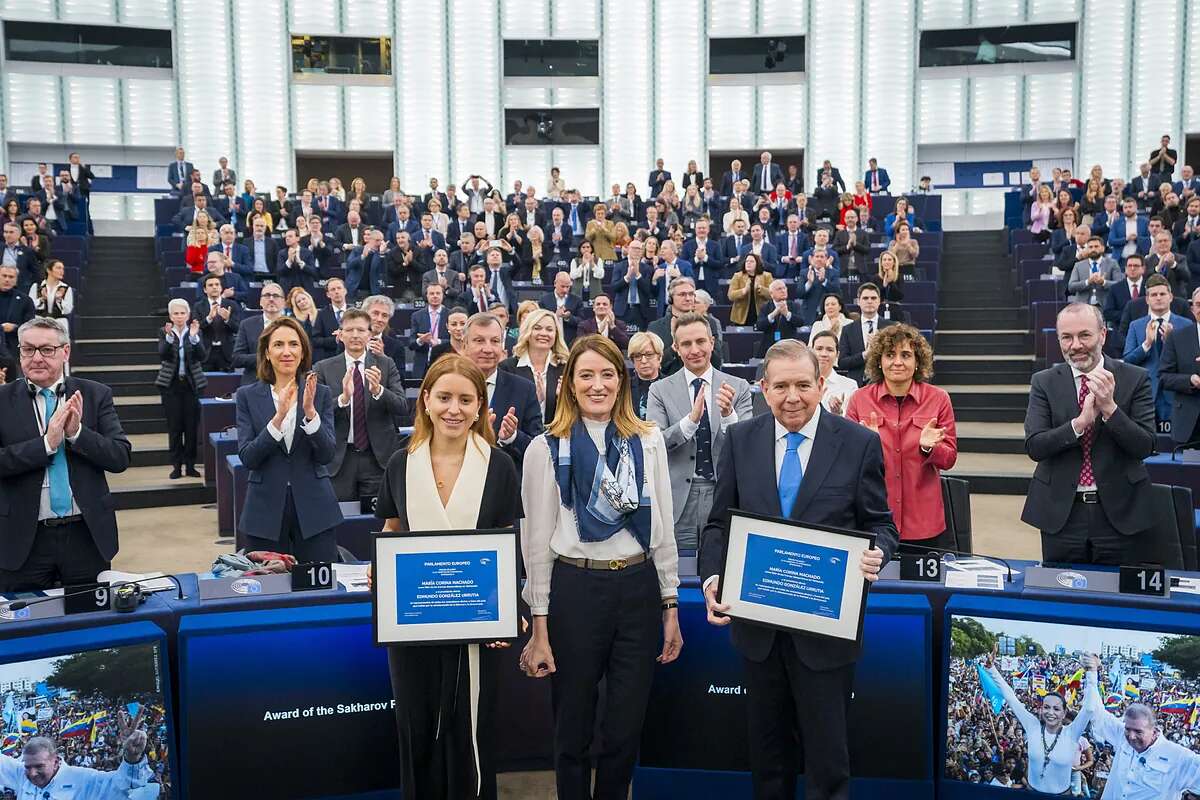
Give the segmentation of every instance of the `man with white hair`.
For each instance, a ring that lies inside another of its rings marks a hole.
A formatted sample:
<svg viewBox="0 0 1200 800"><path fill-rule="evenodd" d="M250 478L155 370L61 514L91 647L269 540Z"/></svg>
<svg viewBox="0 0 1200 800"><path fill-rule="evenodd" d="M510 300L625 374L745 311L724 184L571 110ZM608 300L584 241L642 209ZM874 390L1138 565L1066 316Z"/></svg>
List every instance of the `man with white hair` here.
<svg viewBox="0 0 1200 800"><path fill-rule="evenodd" d="M48 737L35 737L26 742L18 759L0 755L0 784L12 788L18 798L35 798L39 800L114 800L128 798L130 792L147 785L152 774L144 754L148 739L144 731L135 730L126 737L121 748L121 763L116 770L108 772L65 764L54 742Z"/></svg>

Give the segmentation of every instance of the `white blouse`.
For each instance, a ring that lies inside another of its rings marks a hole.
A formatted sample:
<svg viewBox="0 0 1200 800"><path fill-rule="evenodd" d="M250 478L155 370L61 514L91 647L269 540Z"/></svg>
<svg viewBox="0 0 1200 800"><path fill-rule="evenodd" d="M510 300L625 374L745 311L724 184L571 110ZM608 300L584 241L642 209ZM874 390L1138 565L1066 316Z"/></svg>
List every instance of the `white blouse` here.
<svg viewBox="0 0 1200 800"><path fill-rule="evenodd" d="M555 470L545 436L539 436L530 443L524 456L522 490L525 518L521 526L522 549L527 579L522 595L534 615L547 615L553 565L557 556L603 560L629 558L643 553L641 546L629 530L623 529L605 541L582 543L579 538L574 512L562 506ZM652 515L650 549L656 567L662 597L674 597L679 593L678 556L674 533L672 498L665 443L661 431L656 428L641 438L644 455L645 475ZM603 459L606 423L584 422Z"/></svg>
<svg viewBox="0 0 1200 800"><path fill-rule="evenodd" d="M816 334L828 330L832 331L831 323L824 315L813 323L811 327L809 340L810 346ZM837 335L840 341L840 334L851 321L843 313L839 317L840 324L837 331Z"/></svg>

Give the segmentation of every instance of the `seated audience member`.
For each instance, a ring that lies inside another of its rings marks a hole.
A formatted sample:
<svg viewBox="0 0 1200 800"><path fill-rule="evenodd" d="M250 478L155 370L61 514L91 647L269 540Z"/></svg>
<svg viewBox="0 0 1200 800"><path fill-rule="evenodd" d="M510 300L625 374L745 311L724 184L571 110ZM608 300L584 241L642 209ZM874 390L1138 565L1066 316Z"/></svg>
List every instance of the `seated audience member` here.
<svg viewBox="0 0 1200 800"><path fill-rule="evenodd" d="M1068 279L1067 290L1071 295L1070 302L1090 303L1102 309L1112 286L1121 280L1121 270L1115 261L1104 254L1104 247L1099 237L1089 237L1087 258L1076 263Z"/></svg>
<svg viewBox="0 0 1200 800"><path fill-rule="evenodd" d="M18 269L10 264L0 264L0 343L10 356L15 357L18 352L18 330L21 325L35 316L34 302L18 285ZM9 381L13 380L17 376L9 375Z"/></svg>
<svg viewBox="0 0 1200 800"><path fill-rule="evenodd" d="M586 309L580 297L571 293L572 282L568 272L560 272L555 276L552 290L542 295L540 299L540 307L553 312L562 327L565 342L568 346L576 338L581 319L586 315Z"/></svg>
<svg viewBox="0 0 1200 800"><path fill-rule="evenodd" d="M775 277L766 269L759 256L752 252L748 252L743 256L739 269L731 278L728 288L728 298L732 306L730 313L730 324L741 326L756 324L760 308L771 299L769 286Z"/></svg>
<svg viewBox="0 0 1200 800"><path fill-rule="evenodd" d="M636 333L629 339L628 356L633 366L633 373L631 377L631 400L634 411L640 419L646 419L648 397L651 385L661 377L661 363L664 349L662 341L656 334L646 331Z"/></svg>
<svg viewBox="0 0 1200 800"><path fill-rule="evenodd" d="M283 290L278 284L268 281L263 284L260 294L261 313L246 312L239 322L232 356L233 368L244 370L240 385L245 386L258 380L257 369L258 340L268 324L284 316L285 298Z"/></svg>
<svg viewBox="0 0 1200 800"><path fill-rule="evenodd" d="M318 309L312 296L301 287L295 287L288 293L285 314L300 323L311 342L313 329L318 317Z"/></svg>
<svg viewBox="0 0 1200 800"><path fill-rule="evenodd" d="M1173 400L1170 414L1172 440L1177 444L1200 443L1200 431L1197 424L1200 420L1200 337L1185 334L1166 336L1158 366L1158 392L1172 396ZM1200 288L1193 291L1191 298L1191 313L1194 325L1200 324Z"/></svg>
<svg viewBox="0 0 1200 800"><path fill-rule="evenodd" d="M1143 264L1141 257L1132 257L1126 260L1122 281L1117 281L1109 289L1102 313L1107 327L1114 330L1119 327L1122 314L1126 306L1131 300L1135 300L1143 296L1144 292ZM1122 337L1121 346L1125 341Z"/></svg>
<svg viewBox="0 0 1200 800"><path fill-rule="evenodd" d="M827 294L838 294L840 285L840 273L836 267L827 266L827 252L823 249L815 249L809 257L806 271L802 279L797 279L796 297L802 302L804 323L810 325L819 318L822 300Z"/></svg>
<svg viewBox="0 0 1200 800"><path fill-rule="evenodd" d="M894 229L895 238L888 244L888 251L895 255L902 275L913 275L920 252L920 245L911 235L910 226L904 223L898 223Z"/></svg>
<svg viewBox="0 0 1200 800"><path fill-rule="evenodd" d="M460 306L452 308L447 312L446 323L447 337L439 344L432 347L429 356L428 365L432 365L440 356L447 354L465 355L465 326L470 314L468 310Z"/></svg>
<svg viewBox="0 0 1200 800"><path fill-rule="evenodd" d="M826 294L822 299L823 312L820 318L812 322L808 339L810 347L815 336L819 333L829 331L834 335L835 340L839 340L845 328L852 320L844 314L844 303L840 294Z"/></svg>
<svg viewBox="0 0 1200 800"><path fill-rule="evenodd" d="M850 378L836 372L835 368L838 357L838 338L832 331L826 330L814 334L810 340L809 347L817 357L820 375L824 382L821 403L824 409L839 416L844 416L850 399L858 388L858 384Z"/></svg>
<svg viewBox="0 0 1200 800"><path fill-rule="evenodd" d="M200 334L200 321L194 318L189 322L192 310L186 300L175 298L168 303L168 322L164 325L157 347L160 360L160 369L154 384L159 392L167 422L171 463L173 467L169 477L172 481L186 476L196 478L202 477L195 466L199 449L197 439L199 421L200 397L207 384L203 366L207 356L203 339Z"/></svg>
<svg viewBox="0 0 1200 800"><path fill-rule="evenodd" d="M859 286L857 294L857 304L860 310L860 318L844 326L839 341L839 356L838 369L846 374L861 385L864 379L865 354L869 347L874 336L882 329L895 324L893 320L883 318L879 314L880 297L878 289L874 284L864 283Z"/></svg>
<svg viewBox="0 0 1200 800"><path fill-rule="evenodd" d="M908 325L894 325L883 330L870 340L865 365L870 382L851 396L846 409L846 417L878 433L882 444L888 501L903 544L908 541L924 547L955 549L953 533L947 535L940 472L953 468L957 459L956 424L950 398L946 391L929 383L933 370L933 349L918 330Z"/></svg>
<svg viewBox="0 0 1200 800"><path fill-rule="evenodd" d="M500 362L498 369L518 375L533 383L544 423L550 422L555 414L559 384L568 353L568 349L561 332L561 327L554 313L544 308L538 308L528 313L519 325L519 336L513 348L511 357Z"/></svg>
<svg viewBox="0 0 1200 800"><path fill-rule="evenodd" d="M681 315L698 313L696 309L697 293L694 280L687 277L675 278L668 288L670 313L654 321L649 327L649 331L655 334L663 344L663 354L661 369L663 375L673 374L683 365L674 347L673 320ZM706 314L714 340L719 344L712 351L712 363L719 368L722 363L722 354L718 334L720 330L720 324L714 317Z"/></svg>
<svg viewBox="0 0 1200 800"><path fill-rule="evenodd" d="M1156 420L1161 423L1170 419L1173 399L1169 391L1163 390L1158 379L1159 364L1166 340L1171 337L1172 331L1195 338L1190 314L1186 317L1171 312L1172 293L1168 281L1160 275L1152 275L1146 279L1146 296L1148 315L1132 320L1126 339L1123 360L1127 363L1142 367L1147 371L1155 401Z"/></svg>
<svg viewBox="0 0 1200 800"><path fill-rule="evenodd" d="M1122 262L1130 255L1136 253L1143 256L1147 255L1150 249L1149 222L1137 214L1137 202L1131 197L1126 197L1122 204L1122 213L1111 226L1107 242L1113 257Z"/></svg>
<svg viewBox="0 0 1200 800"><path fill-rule="evenodd" d="M369 315L371 322L371 329L367 347L373 354L389 356L403 373L405 362L404 354L405 348L404 340L391 330L391 323L395 310L394 301L385 295L371 295L362 302L362 309Z"/></svg>
<svg viewBox="0 0 1200 800"><path fill-rule="evenodd" d="M226 297L221 277L208 272L201 280L203 295L192 307L192 318L199 321L199 329L207 356L203 366L205 371L228 372L233 370L233 350L241 316L241 308L238 302L231 297Z"/></svg>
<svg viewBox="0 0 1200 800"><path fill-rule="evenodd" d="M894 254L889 251L883 251L879 257L877 267L879 271L866 277L867 281L873 283L879 288L884 316L890 319L892 310L899 310L897 306L904 299L903 284L899 263Z"/></svg>
<svg viewBox="0 0 1200 800"><path fill-rule="evenodd" d="M762 306L758 315L755 327L761 334L756 356L761 357L775 342L785 339L800 338L798 334L803 325L803 311L799 301L789 301L788 296L788 285L781 279L773 279L769 285L769 301Z"/></svg>
<svg viewBox="0 0 1200 800"><path fill-rule="evenodd" d="M630 336L623 321L616 318L613 312L611 299L606 294L596 294L592 301L591 314L580 321L577 330L577 337L596 334L607 337L624 352L629 344Z"/></svg>
<svg viewBox="0 0 1200 800"><path fill-rule="evenodd" d="M338 502L350 502L377 495L385 466L398 446L396 420L407 415L407 405L401 373L402 367L386 356L368 349L371 327L371 317L361 310L350 308L342 315L339 339L345 348L343 352L318 362L313 367L320 382L328 386L335 395L334 410L334 455L328 466Z"/></svg>
<svg viewBox="0 0 1200 800"><path fill-rule="evenodd" d="M1144 260L1145 270L1148 275L1160 275L1167 279L1176 297L1187 297L1191 278L1185 258L1172 251L1174 241L1168 230L1160 229L1153 235L1151 251Z"/></svg>
<svg viewBox="0 0 1200 800"><path fill-rule="evenodd" d="M857 211L850 207L844 215L845 225L844 229L838 231L834 238L833 247L847 271L859 274L865 273L869 262L870 252L870 244L868 234L858 226L859 219ZM898 242L893 242L895 248ZM913 259L915 263L915 254Z"/></svg>

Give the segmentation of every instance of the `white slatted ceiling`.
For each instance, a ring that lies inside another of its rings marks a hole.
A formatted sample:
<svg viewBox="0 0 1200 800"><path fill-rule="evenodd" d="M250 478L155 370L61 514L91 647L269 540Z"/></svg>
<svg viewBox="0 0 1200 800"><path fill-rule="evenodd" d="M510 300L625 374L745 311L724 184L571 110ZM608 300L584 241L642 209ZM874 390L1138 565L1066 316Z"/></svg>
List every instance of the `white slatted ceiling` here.
<svg viewBox="0 0 1200 800"><path fill-rule="evenodd" d="M1021 22L1024 9L1024 0L987 0L983 2L974 2L974 15L971 22L973 26L1017 24Z"/></svg>
<svg viewBox="0 0 1200 800"><path fill-rule="evenodd" d="M4 19L35 20L41 20L54 19L54 7L53 0L0 0L0 11Z"/></svg>
<svg viewBox="0 0 1200 800"><path fill-rule="evenodd" d="M118 194L102 193L98 192L90 195L89 200L89 214L93 220L121 220L125 218L125 196ZM149 217L153 219L153 212Z"/></svg>
<svg viewBox="0 0 1200 800"><path fill-rule="evenodd" d="M551 99L551 106L561 108L599 108L601 104L601 93L599 88L591 88L581 87L579 88L562 88L554 90Z"/></svg>
<svg viewBox="0 0 1200 800"><path fill-rule="evenodd" d="M670 111L655 114L656 123L654 157L664 158L666 169L676 176L682 175L689 160L704 161L702 104L705 81L705 54L703 49L707 44L702 27L704 0L656 0L656 42L671 42L669 47L656 47L655 108ZM682 193L682 186L677 183L676 189Z"/></svg>
<svg viewBox="0 0 1200 800"><path fill-rule="evenodd" d="M550 90L543 87L506 86L504 90L505 108L549 108L551 104Z"/></svg>
<svg viewBox="0 0 1200 800"><path fill-rule="evenodd" d="M172 26L172 15L171 4L166 0L118 0L118 14L123 25L135 25L166 28Z"/></svg>
<svg viewBox="0 0 1200 800"><path fill-rule="evenodd" d="M1028 14L1028 23L1038 23L1052 21L1067 21L1079 19L1078 0L1030 0Z"/></svg>
<svg viewBox="0 0 1200 800"><path fill-rule="evenodd" d="M577 188L585 196L607 196L607 189L601 186L600 173L600 147L575 146L555 148L552 153L552 166L559 166L561 176L569 188ZM540 190L544 188L549 178L548 173L533 184Z"/></svg>
<svg viewBox="0 0 1200 800"><path fill-rule="evenodd" d="M749 140L749 129L753 115L755 87L749 86L709 85L709 149L735 149L744 148ZM620 179L619 174L614 180Z"/></svg>
<svg viewBox="0 0 1200 800"><path fill-rule="evenodd" d="M9 141L35 143L61 143L59 80L58 76L9 72L7 76L5 97L6 105L6 131Z"/></svg>
<svg viewBox="0 0 1200 800"><path fill-rule="evenodd" d="M1072 73L1033 74L1025 76L1026 88L1026 139L1071 139L1075 134L1076 105L1075 99L1076 75Z"/></svg>
<svg viewBox="0 0 1200 800"><path fill-rule="evenodd" d="M64 22L110 24L115 21L115 5L114 0L59 0L58 4L59 12L59 19Z"/></svg>
<svg viewBox="0 0 1200 800"><path fill-rule="evenodd" d="M453 160L452 172L459 175L479 174L496 184L499 172L499 144L502 140L502 111L500 107L499 40L497 0L451 0L453 20L470 19L470 26L455 24L450 26L454 87L452 112Z"/></svg>
<svg viewBox="0 0 1200 800"><path fill-rule="evenodd" d="M392 89L388 87L360 86L344 86L346 105L345 133L347 140L345 144L346 149L388 151L394 150L394 105L392 101Z"/></svg>
<svg viewBox="0 0 1200 800"><path fill-rule="evenodd" d="M309 34L338 34L338 22L337 17L338 3L327 0L290 0L290 20L289 31L298 35ZM288 60L290 65L290 52Z"/></svg>
<svg viewBox="0 0 1200 800"><path fill-rule="evenodd" d="M992 215L1001 214L1004 209L1004 189L974 189L969 192L970 202L970 213L974 215Z"/></svg>
<svg viewBox="0 0 1200 800"><path fill-rule="evenodd" d="M551 0L553 11L553 37L575 37L583 39L593 39L597 37L599 0Z"/></svg>
<svg viewBox="0 0 1200 800"><path fill-rule="evenodd" d="M211 0L176 0L176 70L182 143L189 159L195 164L214 165L220 156L227 156L239 175L253 179L260 188L270 186L265 177L249 171L249 164L238 157L235 149L238 140L229 65L231 60L229 18L226 13L215 13ZM239 84L250 83L246 79L252 72L242 68L239 72ZM156 113L175 116L174 109L162 108Z"/></svg>
<svg viewBox="0 0 1200 800"><path fill-rule="evenodd" d="M760 13L759 20L759 31L763 34L788 35L800 35L805 33L807 22L807 0L759 0Z"/></svg>
<svg viewBox="0 0 1200 800"><path fill-rule="evenodd" d="M858 85L862 77L857 70L846 68L859 62L859 0L847 0L839 3L818 2L813 4L811 11L811 26L821 35L808 37L810 98L809 121L809 146L805 161L814 167L805 176L806 181L815 174L815 166L828 158L844 175L856 172L860 162L858 146L861 117L856 98L853 108L847 105L846 96L857 98Z"/></svg>
<svg viewBox="0 0 1200 800"><path fill-rule="evenodd" d="M921 28L934 29L952 28L966 24L966 0L922 0L920 24Z"/></svg>
<svg viewBox="0 0 1200 800"><path fill-rule="evenodd" d="M1081 36L1082 59L1081 64L1082 94L1080 108L1082 113L1078 135L1080 164L1101 164L1106 175L1130 175L1125 156L1125 143L1128 135L1129 119L1125 93L1128 86L1129 62L1130 56L1127 45L1131 21L1130 0L1085 0Z"/></svg>
<svg viewBox="0 0 1200 800"><path fill-rule="evenodd" d="M445 183L457 183L461 176L450 175L447 160L449 127L446 110L448 77L445 41L445 17L443 4L429 4L421 0L399 0L395 16L394 51L396 55L396 99L398 111L398 128L397 167L403 188L427 186L429 177L437 177Z"/></svg>
<svg viewBox="0 0 1200 800"><path fill-rule="evenodd" d="M915 75L914 36L897 36L895 32L913 30L915 23L915 0L891 0L887 3L871 2L866 7L864 105L862 116L865 122L863 163L857 172L865 172L865 160L874 156L887 171L896 189L917 183L912 176L913 132L911 121Z"/></svg>
<svg viewBox="0 0 1200 800"><path fill-rule="evenodd" d="M1140 164L1159 148L1162 134L1171 134L1173 149L1180 150L1178 126L1181 89L1182 51L1177 45L1182 39L1180 4L1174 0L1137 0L1135 21L1131 120L1132 150L1128 175L1136 174Z"/></svg>
<svg viewBox="0 0 1200 800"><path fill-rule="evenodd" d="M708 29L707 33L710 38L721 38L753 35L753 6L754 0L708 0L709 6Z"/></svg>
<svg viewBox="0 0 1200 800"><path fill-rule="evenodd" d="M342 135L342 118L341 87L336 86L297 84L292 86L292 145L299 150L334 150L343 148ZM298 181L302 181L304 176L297 176Z"/></svg>
<svg viewBox="0 0 1200 800"><path fill-rule="evenodd" d="M951 79L920 79L919 100L920 123L918 133L920 144L951 142L955 143L965 141L965 80L960 78Z"/></svg>
<svg viewBox="0 0 1200 800"><path fill-rule="evenodd" d="M101 144L108 145L121 142L120 117L118 110L117 78L67 76L63 78L66 104L66 133L67 141L74 144Z"/></svg>
<svg viewBox="0 0 1200 800"><path fill-rule="evenodd" d="M348 0L344 5L344 34L370 37L381 36L391 36L391 20L389 14L391 4L386 0Z"/></svg>
<svg viewBox="0 0 1200 800"><path fill-rule="evenodd" d="M178 141L175 108L175 87L172 81L125 78L122 82L124 95L123 107L125 116L125 143L134 146L152 146L173 148Z"/></svg>
<svg viewBox="0 0 1200 800"><path fill-rule="evenodd" d="M1200 35L1196 35L1200 30L1200 3L1188 3L1187 29L1190 33L1183 45L1185 50L1186 78L1185 87L1190 97L1195 97L1195 93L1200 90ZM1189 99L1185 106L1183 116L1185 127L1189 130L1200 129L1200 102Z"/></svg>
<svg viewBox="0 0 1200 800"><path fill-rule="evenodd" d="M654 163L650 139L651 104L650 62L649 58L650 36L649 4L642 0L607 0L603 17L604 29L601 37L604 103L602 107L602 130L605 165L604 186L616 181L636 180L640 186Z"/></svg>
<svg viewBox="0 0 1200 800"><path fill-rule="evenodd" d="M233 3L233 23L237 30L237 63L238 143L240 154L239 172L254 179L259 188L278 184L294 188L292 153L288 136L288 72L291 68L290 42L281 6L272 4Z"/></svg>
<svg viewBox="0 0 1200 800"><path fill-rule="evenodd" d="M544 38L548 36L548 0L503 0L502 6L503 16L503 34L505 39L529 39Z"/></svg>
<svg viewBox="0 0 1200 800"><path fill-rule="evenodd" d="M806 86L802 83L790 84L770 84L757 87L760 114L759 139L755 148L802 149L804 145Z"/></svg>
<svg viewBox="0 0 1200 800"><path fill-rule="evenodd" d="M152 220L155 218L154 207L154 195L146 193L135 193L126 195L126 213L128 219L139 220Z"/></svg>
<svg viewBox="0 0 1200 800"><path fill-rule="evenodd" d="M1020 139L1019 116L1016 108L1020 77L1013 75L1002 75L983 78L976 78L971 81L972 94L971 109L972 122L971 141L1011 141Z"/></svg>

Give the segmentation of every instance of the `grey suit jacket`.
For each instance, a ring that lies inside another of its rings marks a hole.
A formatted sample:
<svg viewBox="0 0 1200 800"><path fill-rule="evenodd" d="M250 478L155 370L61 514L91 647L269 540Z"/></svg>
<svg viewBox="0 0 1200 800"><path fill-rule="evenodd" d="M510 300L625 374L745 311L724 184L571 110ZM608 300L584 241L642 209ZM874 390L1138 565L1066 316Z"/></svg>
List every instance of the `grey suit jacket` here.
<svg viewBox="0 0 1200 800"><path fill-rule="evenodd" d="M364 385L368 388L366 400L368 436L372 452L380 468L384 468L397 447L397 418L405 414L407 407L402 376L394 361L386 356L378 356L368 350L364 361L365 367L377 366L381 372L382 393L378 399L372 398L364 377ZM328 385L333 393L335 439L334 444L334 457L329 466L332 475L336 475L340 469L347 449L350 432L350 406L340 407L338 401L346 371L346 358L343 352L319 362L314 366L320 382Z"/></svg>
<svg viewBox="0 0 1200 800"><path fill-rule="evenodd" d="M684 368L651 384L647 402L647 420L655 423L663 432L667 448L668 461L674 506L674 522L679 522L696 470L696 437L685 437L679 423L691 412L693 400L690 382L693 376ZM713 381L708 399L712 432L712 456L714 468L719 461L727 427L719 423L720 414L715 405L715 397L722 384L729 383L735 389L734 410L738 421L749 419L753 415L751 390L747 380L713 369Z"/></svg>
<svg viewBox="0 0 1200 800"><path fill-rule="evenodd" d="M1088 282L1091 271L1091 261L1084 261L1076 262L1068 281L1068 291L1073 294L1073 302L1089 303L1092 289ZM1122 271L1118 265L1112 258L1106 256L1101 258L1098 265L1100 273L1104 280L1103 286L1096 286L1096 292L1097 302L1100 307L1104 306L1108 292L1112 285L1125 279Z"/></svg>

